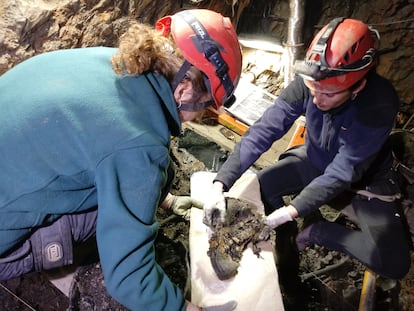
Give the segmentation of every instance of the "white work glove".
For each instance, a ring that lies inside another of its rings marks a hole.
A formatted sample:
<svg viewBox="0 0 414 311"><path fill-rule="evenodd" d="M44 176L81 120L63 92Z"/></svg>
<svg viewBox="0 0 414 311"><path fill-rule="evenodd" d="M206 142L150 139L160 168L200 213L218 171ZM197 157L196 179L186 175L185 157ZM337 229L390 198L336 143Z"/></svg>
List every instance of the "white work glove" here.
<svg viewBox="0 0 414 311"><path fill-rule="evenodd" d="M211 306L207 307L198 307L191 303L188 303L186 309L186 311L201 311L199 310L206 311L231 311L235 309L237 305L237 302L233 300L234 301L230 301L224 304Z"/></svg>
<svg viewBox="0 0 414 311"><path fill-rule="evenodd" d="M226 209L226 202L223 193L220 189L213 187L204 200L204 204L203 223L208 226L213 228L216 223L224 223L225 219Z"/></svg>
<svg viewBox="0 0 414 311"><path fill-rule="evenodd" d="M173 195L171 198L171 203L169 204L169 208L171 208L174 214L178 215L182 217L186 220L190 220L191 210L192 207L203 209L203 203L194 199L189 196L179 196Z"/></svg>
<svg viewBox="0 0 414 311"><path fill-rule="evenodd" d="M265 224L274 229L279 226L289 221L293 220L291 215L287 207L282 207L269 214L266 218L264 222Z"/></svg>

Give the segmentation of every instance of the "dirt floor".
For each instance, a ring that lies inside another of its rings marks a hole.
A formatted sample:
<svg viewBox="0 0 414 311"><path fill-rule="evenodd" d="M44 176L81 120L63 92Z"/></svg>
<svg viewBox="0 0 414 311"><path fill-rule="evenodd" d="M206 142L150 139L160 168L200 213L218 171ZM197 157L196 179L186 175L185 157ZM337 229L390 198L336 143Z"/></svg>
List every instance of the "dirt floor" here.
<svg viewBox="0 0 414 311"><path fill-rule="evenodd" d="M50 283L45 273L33 273L24 277L0 282L0 310L37 310L41 311L58 310L83 311L102 310L127 310L107 295L98 259L96 255L93 240L88 246L91 255L80 261L76 270L68 298ZM285 292L282 287L282 294L286 310L336 311L347 310L358 310L363 279L364 267L358 262L340 254L317 246L306 250L300 254L299 274L301 283L296 292ZM156 255L158 261L174 283L181 288L185 296L190 299L188 243L189 222L163 209L158 212L161 227L156 244ZM182 141L175 141L172 151L178 171L171 193L187 196L190 192L189 181L193 172L201 170L210 170L212 163L199 160L200 154L197 150L206 150L200 144L209 144L209 150L217 155L220 161L224 161L226 152L199 137L192 136ZM414 263L411 270L403 280L397 281L377 278L375 288L376 292L373 310L414 310ZM337 218L337 214L327 207L322 210L322 215L330 221L345 221L341 218ZM191 144L193 153L187 152Z"/></svg>

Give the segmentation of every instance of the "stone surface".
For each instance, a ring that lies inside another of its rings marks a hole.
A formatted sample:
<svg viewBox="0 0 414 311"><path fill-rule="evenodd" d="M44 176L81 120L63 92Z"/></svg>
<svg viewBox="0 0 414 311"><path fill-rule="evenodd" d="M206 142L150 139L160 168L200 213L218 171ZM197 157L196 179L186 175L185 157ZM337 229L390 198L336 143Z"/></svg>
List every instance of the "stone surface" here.
<svg viewBox="0 0 414 311"><path fill-rule="evenodd" d="M231 1L211 0L154 1L150 0L117 0L113 1L103 0L2 0L0 4L0 74L28 57L51 50L102 45L113 46L117 44L118 37L124 30L129 21L133 19L152 24L160 17L176 12L184 8L207 8L215 10L231 18L238 31L256 34L265 34L278 40L282 43L286 41L289 13L289 0L255 0L235 0ZM401 0L389 1L364 0L342 1L338 0L322 1L308 1L305 7L305 20L303 32L303 53L316 31L331 19L338 16L343 16L361 19L377 28L381 35L382 43L381 48L386 52L381 58L381 63L378 71L393 82L403 103L414 104L414 92L412 85L414 78L414 55L411 50L414 45L413 19L414 13L414 5L408 1Z"/></svg>

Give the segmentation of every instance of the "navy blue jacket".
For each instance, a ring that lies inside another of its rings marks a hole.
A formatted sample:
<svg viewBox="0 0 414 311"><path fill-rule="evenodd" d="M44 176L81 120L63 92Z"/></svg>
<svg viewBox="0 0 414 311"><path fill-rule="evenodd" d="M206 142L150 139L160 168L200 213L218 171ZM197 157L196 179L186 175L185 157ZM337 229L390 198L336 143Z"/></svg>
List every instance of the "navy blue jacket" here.
<svg viewBox="0 0 414 311"><path fill-rule="evenodd" d="M306 130L305 145L307 159L323 173L316 178L297 195L291 202L301 216L306 215L326 203L344 190L349 189L352 184L361 180L367 172L372 170L371 166L381 149L393 127L399 105L398 97L391 83L372 71L367 77L367 84L354 101L350 100L339 107L328 112L321 111L313 103L313 98L301 77L295 78L263 115L249 130L235 147L233 152L218 173L216 180L221 181L227 189L267 150L290 129L296 119L302 115L306 116ZM389 167L391 163L384 160L380 165ZM379 167L378 171L384 171L385 167Z"/></svg>
<svg viewBox="0 0 414 311"><path fill-rule="evenodd" d="M115 53L115 49L102 47L56 51L36 56L14 67L0 77L0 170L1 174L0 193L0 255L27 237L38 226L48 224L63 214L81 212L98 205L97 236L98 248L106 286L110 294L131 310L184 310L185 302L179 290L170 280L155 260L154 242L159 225L155 217L161 191L166 185L169 158L170 136L179 134L181 124L169 83L163 76L153 73L123 77L115 76L109 58Z"/></svg>

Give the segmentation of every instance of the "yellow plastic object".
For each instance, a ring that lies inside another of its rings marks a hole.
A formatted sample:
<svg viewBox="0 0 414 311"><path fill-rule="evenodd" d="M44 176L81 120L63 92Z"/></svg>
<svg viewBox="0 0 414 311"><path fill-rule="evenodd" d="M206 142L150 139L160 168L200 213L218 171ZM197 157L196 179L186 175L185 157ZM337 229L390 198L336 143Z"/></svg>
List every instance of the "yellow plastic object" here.
<svg viewBox="0 0 414 311"><path fill-rule="evenodd" d="M218 122L222 125L230 129L241 136L247 131L249 127L247 125L240 121L236 119L227 113L223 112L218 115Z"/></svg>
<svg viewBox="0 0 414 311"><path fill-rule="evenodd" d="M360 298L359 306L358 311L373 311L374 309L375 293L376 284L376 280L377 274L370 270L371 269L366 268L364 272L364 276L363 281Z"/></svg>
<svg viewBox="0 0 414 311"><path fill-rule="evenodd" d="M306 130L306 126L305 119L304 117L300 117L296 122L296 128L288 145L287 148L288 149L295 146L299 145L304 144L305 140Z"/></svg>

